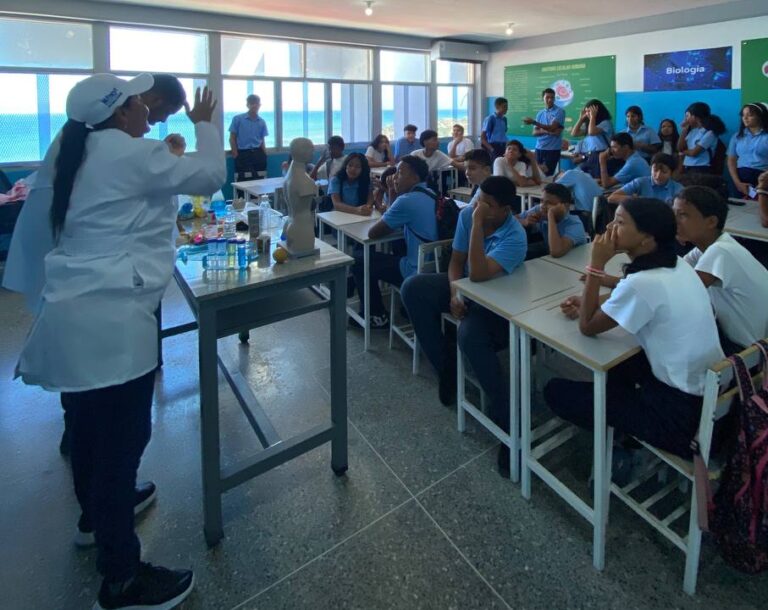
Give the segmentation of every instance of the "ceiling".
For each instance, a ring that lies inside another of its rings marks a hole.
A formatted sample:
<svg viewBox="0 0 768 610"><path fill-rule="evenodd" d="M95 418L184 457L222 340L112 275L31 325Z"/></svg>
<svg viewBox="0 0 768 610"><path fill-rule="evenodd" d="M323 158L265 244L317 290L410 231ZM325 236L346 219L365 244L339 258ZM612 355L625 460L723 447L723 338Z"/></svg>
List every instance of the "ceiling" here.
<svg viewBox="0 0 768 610"><path fill-rule="evenodd" d="M553 33L709 6L735 3L740 0L645 0L634 2L599 0L547 0L544 9L536 1L524 0L372 0L373 16L364 15L365 0L214 0L106 0L107 2L182 9L302 23L440 38L451 38L490 42L506 40L505 30L508 22L514 22L515 39Z"/></svg>

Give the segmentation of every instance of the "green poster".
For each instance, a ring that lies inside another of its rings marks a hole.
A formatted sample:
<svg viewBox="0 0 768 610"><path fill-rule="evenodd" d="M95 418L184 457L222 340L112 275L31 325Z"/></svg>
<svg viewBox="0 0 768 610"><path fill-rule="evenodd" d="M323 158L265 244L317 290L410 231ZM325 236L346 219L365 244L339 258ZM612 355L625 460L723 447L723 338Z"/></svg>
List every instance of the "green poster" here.
<svg viewBox="0 0 768 610"><path fill-rule="evenodd" d="M600 99L606 106L615 120L616 77L615 66L615 56L596 57L505 67L504 78L504 91L509 103L508 118L508 134L530 136L533 128L522 123L522 119L528 116L535 117L536 113L544 107L541 95L542 90L549 87L556 91L556 105L562 107L566 113L566 130L563 135L569 137L567 133L577 120L582 109L587 101L594 98Z"/></svg>
<svg viewBox="0 0 768 610"><path fill-rule="evenodd" d="M758 101L768 102L768 38L741 41L741 78L742 104Z"/></svg>

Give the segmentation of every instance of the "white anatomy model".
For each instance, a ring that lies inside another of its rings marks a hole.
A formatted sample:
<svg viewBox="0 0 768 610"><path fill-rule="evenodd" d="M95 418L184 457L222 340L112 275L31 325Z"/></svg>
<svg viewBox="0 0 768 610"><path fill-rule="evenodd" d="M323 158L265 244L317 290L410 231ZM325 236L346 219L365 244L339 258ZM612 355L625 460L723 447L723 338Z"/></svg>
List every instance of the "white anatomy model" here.
<svg viewBox="0 0 768 610"><path fill-rule="evenodd" d="M312 203L317 194L317 187L314 181L306 172L307 163L311 162L314 149L312 141L306 138L295 138L290 145L290 152L292 161L285 178L284 191L287 200L290 218L285 227L286 248L291 255L295 257L307 256L318 252L314 246L314 220L312 214Z"/></svg>

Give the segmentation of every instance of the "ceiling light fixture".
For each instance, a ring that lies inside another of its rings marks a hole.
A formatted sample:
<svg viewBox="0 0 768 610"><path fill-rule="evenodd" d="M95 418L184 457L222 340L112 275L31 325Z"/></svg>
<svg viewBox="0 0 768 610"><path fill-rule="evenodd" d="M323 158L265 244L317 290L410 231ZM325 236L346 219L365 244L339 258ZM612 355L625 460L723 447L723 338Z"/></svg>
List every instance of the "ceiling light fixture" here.
<svg viewBox="0 0 768 610"><path fill-rule="evenodd" d="M514 30L513 27L514 23L510 22L507 26L505 31L506 35L510 37L514 34Z"/></svg>
<svg viewBox="0 0 768 610"><path fill-rule="evenodd" d="M364 11L366 16L372 16L373 12L372 5L373 4L372 0L368 0L366 3L366 7Z"/></svg>

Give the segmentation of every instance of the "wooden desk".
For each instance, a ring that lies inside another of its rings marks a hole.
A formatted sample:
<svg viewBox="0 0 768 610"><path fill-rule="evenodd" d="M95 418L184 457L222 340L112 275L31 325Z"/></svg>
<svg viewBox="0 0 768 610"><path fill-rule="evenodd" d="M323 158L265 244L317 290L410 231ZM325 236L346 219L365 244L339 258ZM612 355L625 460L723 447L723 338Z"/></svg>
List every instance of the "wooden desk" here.
<svg viewBox="0 0 768 610"><path fill-rule="evenodd" d="M464 432L466 413L471 415L510 449L510 474L513 481L517 481L519 476L520 440L517 431L519 427L519 400L518 385L520 360L518 356L519 330L512 318L517 315L554 299L558 302L582 289L578 273L561 266L557 266L539 259L526 262L510 274L484 282L472 282L467 277L452 283L459 296L472 300L509 321L510 407L510 433L505 432L466 399L465 394L463 360L457 346L457 422L459 431Z"/></svg>
<svg viewBox="0 0 768 610"><path fill-rule="evenodd" d="M521 404L522 494L527 500L531 495L531 471L538 476L593 526L593 566L599 570L603 570L605 558L605 544L610 486L613 430L606 425L606 379L608 370L639 352L640 348L634 337L618 327L596 337L585 337L579 330L577 321L568 319L560 312L559 298L537 308L513 317L513 323L520 327ZM531 422L531 337L536 339L593 371L594 389L594 451L593 455L594 471L593 507L589 506L542 464L539 459L574 436L575 427L569 425L558 431L557 426L563 421L555 418L533 430ZM532 449L532 439L542 436L541 431L554 434Z"/></svg>
<svg viewBox="0 0 768 610"><path fill-rule="evenodd" d="M209 546L215 545L223 536L221 495L225 492L327 442L331 442L331 468L339 475L347 470L346 323L345 315L346 271L353 261L350 257L316 239L320 255L290 260L283 265L273 264L268 254L245 270L231 271L206 271L200 261L176 262L174 276L197 321L199 362L203 506L205 538ZM218 353L217 339L313 311L330 309L331 423L315 427L289 439L281 439L256 400L246 380L237 369L227 365ZM222 469L220 451L218 369L222 371L264 448L254 456ZM321 298L311 287L322 282L330 284L330 299Z"/></svg>

